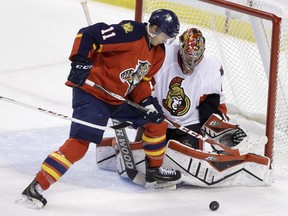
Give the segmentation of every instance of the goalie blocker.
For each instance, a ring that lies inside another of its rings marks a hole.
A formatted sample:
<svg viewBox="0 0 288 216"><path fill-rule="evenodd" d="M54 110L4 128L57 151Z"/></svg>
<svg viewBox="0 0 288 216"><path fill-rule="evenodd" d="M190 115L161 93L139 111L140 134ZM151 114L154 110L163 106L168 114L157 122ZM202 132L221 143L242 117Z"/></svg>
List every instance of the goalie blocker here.
<svg viewBox="0 0 288 216"><path fill-rule="evenodd" d="M209 138L219 141L224 141L225 147L237 148L244 154L236 155L222 154L221 147L216 149L206 142L202 143L202 149L195 149L180 143L174 140L169 140L167 144L167 149L165 154L163 166L168 168L181 170L182 175L182 184L189 185L207 187L249 186L266 186L271 184L269 177L270 173L270 158L246 152L252 151L254 147L260 144L264 145L267 141L267 137L261 137L253 136L249 138L250 135L238 126L222 120L218 115L212 115L204 125L202 129ZM98 166L103 169L110 170L118 172L121 177L127 177L123 160L114 137L106 138L96 147L96 157ZM131 148L137 170L145 174L145 154L141 142L131 142ZM252 144L253 140L256 142L254 146Z"/></svg>

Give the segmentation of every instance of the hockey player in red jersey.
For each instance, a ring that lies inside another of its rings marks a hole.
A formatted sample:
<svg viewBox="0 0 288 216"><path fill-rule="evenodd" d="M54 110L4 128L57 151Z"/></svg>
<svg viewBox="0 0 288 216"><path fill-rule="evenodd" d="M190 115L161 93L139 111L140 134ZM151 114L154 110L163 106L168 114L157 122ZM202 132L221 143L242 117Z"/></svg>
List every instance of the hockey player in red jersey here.
<svg viewBox="0 0 288 216"><path fill-rule="evenodd" d="M104 23L99 23L80 29L75 39L71 54L69 58L72 62L71 69L66 85L73 87L73 117L84 121L103 126L107 125L109 118L113 118L121 122L126 121L132 122L135 128L141 126L145 128L142 138L143 146L146 156L146 179L148 183L169 181L175 183L179 183L181 175L179 171L161 167L166 147L166 134L167 123L163 122L164 118L163 112L156 98L151 96L151 90L149 82L161 67L164 61L165 53L165 48L164 44L175 39L179 32L179 22L175 13L165 9L160 9L152 12L148 23L141 23L129 20L123 21L118 24L108 25ZM31 203L38 208L45 206L47 202L41 193L46 190L62 176L73 164L81 159L87 151L90 143L101 143L104 131L81 125L73 122L70 131L70 136L60 148L48 155L32 183L22 192L25 202ZM150 111L145 114L137 109L126 104L85 83L86 79L91 81L107 90L129 99L147 108Z"/></svg>

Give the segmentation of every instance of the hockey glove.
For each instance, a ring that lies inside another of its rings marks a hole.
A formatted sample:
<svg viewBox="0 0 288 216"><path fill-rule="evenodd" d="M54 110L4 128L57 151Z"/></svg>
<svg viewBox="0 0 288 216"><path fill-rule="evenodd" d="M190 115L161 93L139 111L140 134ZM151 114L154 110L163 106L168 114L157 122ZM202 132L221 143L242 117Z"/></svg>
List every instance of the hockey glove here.
<svg viewBox="0 0 288 216"><path fill-rule="evenodd" d="M164 114L160 105L156 97L149 96L140 103L140 105L144 107L148 110L146 114L145 113L144 118L151 122L158 124L160 124L165 118Z"/></svg>
<svg viewBox="0 0 288 216"><path fill-rule="evenodd" d="M210 139L211 139L225 146L230 148L234 147L238 145L242 142L246 140L247 135L244 131L244 130L239 127L241 126L232 123L224 119L220 116L216 114L212 114L210 117L201 128L202 133Z"/></svg>
<svg viewBox="0 0 288 216"><path fill-rule="evenodd" d="M90 70L92 66L92 62L88 59L81 57L77 56L73 58L73 62L71 64L71 68L70 73L68 77L68 80L75 84L76 84L77 87L82 86L85 82L89 74Z"/></svg>

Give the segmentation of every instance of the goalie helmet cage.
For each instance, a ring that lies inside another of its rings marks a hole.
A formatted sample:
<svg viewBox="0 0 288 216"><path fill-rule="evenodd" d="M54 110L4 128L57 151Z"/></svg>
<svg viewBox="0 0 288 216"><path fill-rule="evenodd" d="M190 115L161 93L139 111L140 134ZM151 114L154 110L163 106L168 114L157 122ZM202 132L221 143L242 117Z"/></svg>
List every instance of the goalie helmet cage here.
<svg viewBox="0 0 288 216"><path fill-rule="evenodd" d="M283 5L275 0L231 0L229 1L219 0L136 0L135 20L147 22L152 11L161 8L172 9L177 15L181 24L180 34L188 28L195 27L199 28L203 33L206 39L206 48L205 55L212 55L218 58L223 65L224 71L223 91L226 97L226 102L228 109L228 114L234 118L241 124L242 119L249 122L247 130L253 129L256 133L268 136L268 142L265 147L265 155L271 158L271 168L288 168L288 62L288 16L287 7Z"/></svg>

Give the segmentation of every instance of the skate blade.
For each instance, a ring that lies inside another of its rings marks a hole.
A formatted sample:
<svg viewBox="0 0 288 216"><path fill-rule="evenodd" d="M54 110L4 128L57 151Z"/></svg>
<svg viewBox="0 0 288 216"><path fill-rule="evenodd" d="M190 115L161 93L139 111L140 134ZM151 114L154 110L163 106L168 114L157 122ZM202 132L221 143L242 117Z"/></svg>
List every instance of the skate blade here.
<svg viewBox="0 0 288 216"><path fill-rule="evenodd" d="M178 181L162 182L156 182L158 181L152 182L148 182L145 184L145 188L148 189L160 189L175 190L177 189L177 185L182 181L180 180L176 180Z"/></svg>
<svg viewBox="0 0 288 216"><path fill-rule="evenodd" d="M27 196L23 195L22 196L22 197L16 200L15 203L19 205L23 206L27 208L34 209L38 210L44 207L43 203L36 199L29 199Z"/></svg>

